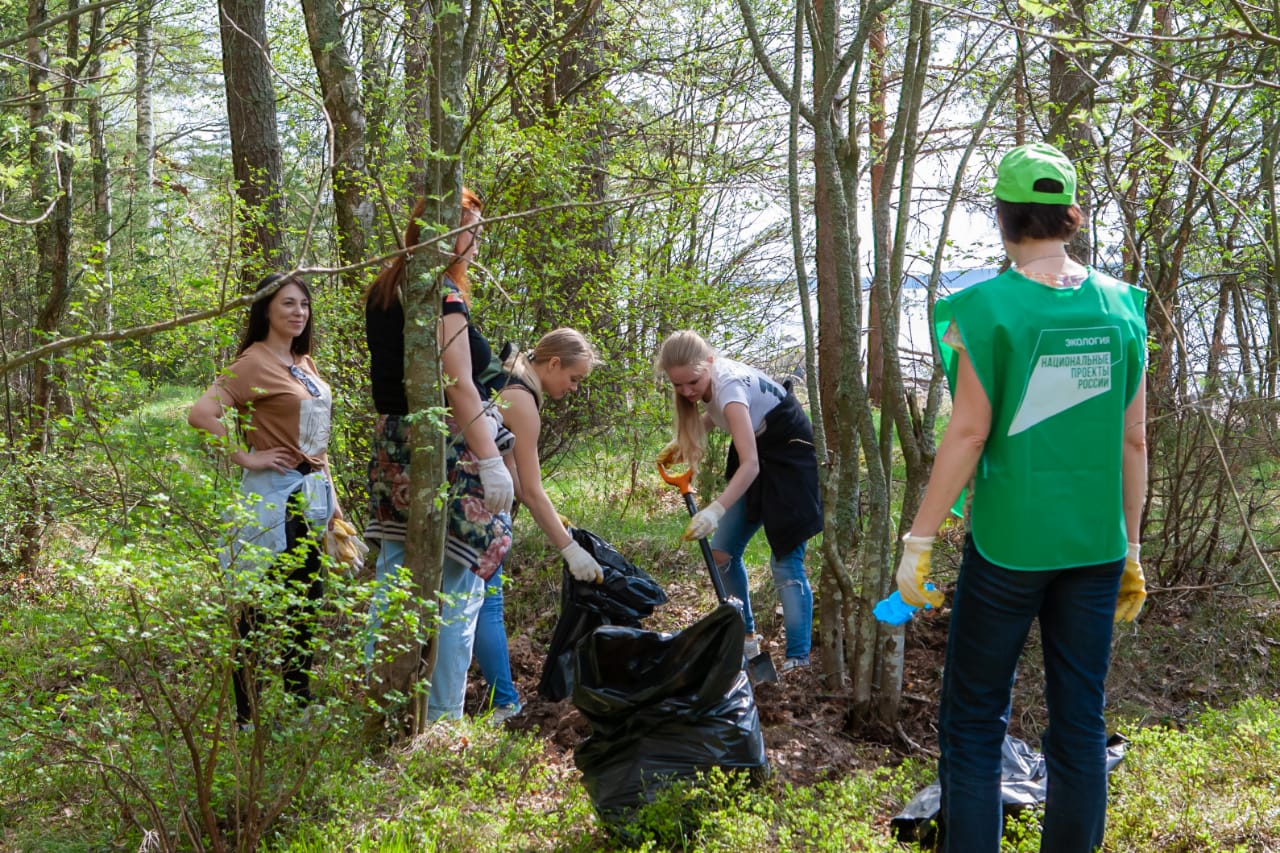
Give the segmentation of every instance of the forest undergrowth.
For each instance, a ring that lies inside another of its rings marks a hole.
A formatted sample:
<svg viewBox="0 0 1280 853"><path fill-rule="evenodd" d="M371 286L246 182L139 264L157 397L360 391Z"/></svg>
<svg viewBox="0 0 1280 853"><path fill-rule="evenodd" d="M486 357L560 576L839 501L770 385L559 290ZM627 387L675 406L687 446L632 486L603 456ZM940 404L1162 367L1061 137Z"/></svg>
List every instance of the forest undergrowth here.
<svg viewBox="0 0 1280 853"><path fill-rule="evenodd" d="M218 499L232 487L191 436L157 428L173 419L181 393L90 441L60 481L79 511L47 534L47 567L6 577L0 646L0 848L25 851L172 850L370 851L465 850L898 850L890 820L935 776L937 699L948 610L908 626L903 714L894 728L865 724L851 717L848 685L827 683L816 666L755 690L772 775L762 783L715 773L697 785L668 788L626 826L607 826L596 817L572 758L591 728L570 702L540 701L535 690L559 608L561 567L527 518L517 518L517 543L508 561L507 619L514 672L526 709L503 725L493 725L474 686L466 720L433 726L419 738L371 745L364 737L362 641L368 578L331 575L317 660L318 703L301 714L268 687L264 700L267 724L250 733L236 731L229 708L229 608L238 593L216 567ZM1141 620L1117 631L1109 690L1109 725L1129 742L1111 781L1107 851L1262 851L1280 849L1280 700L1280 606L1268 598L1217 587L1207 590L1153 590ZM598 533L661 582L671 599L645 625L676 632L711 610L714 600L696 551L678 541L685 512L674 492L599 446L571 455L549 480L557 505L579 524ZM1009 732L1036 749L1045 720L1034 635L1021 669ZM747 553L765 647L780 651L781 631L763 552ZM1038 812L1029 810L1008 820L1006 851L1038 850ZM937 563L944 591L953 583L959 532L951 529Z"/></svg>

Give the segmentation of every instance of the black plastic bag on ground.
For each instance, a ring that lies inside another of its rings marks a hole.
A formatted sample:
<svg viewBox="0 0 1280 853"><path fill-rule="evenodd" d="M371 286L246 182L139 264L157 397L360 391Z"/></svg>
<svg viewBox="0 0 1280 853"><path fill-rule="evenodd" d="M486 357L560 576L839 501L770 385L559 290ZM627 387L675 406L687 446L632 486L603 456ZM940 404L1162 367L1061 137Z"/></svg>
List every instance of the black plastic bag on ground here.
<svg viewBox="0 0 1280 853"><path fill-rule="evenodd" d="M1015 814L1026 807L1044 803L1047 793L1047 765L1042 755L1031 750L1025 742L1006 734L1002 747L1002 770L1001 789L1003 813L1005 817ZM941 827L939 819L941 791L939 782L934 782L918 793L891 822L892 831L898 841L931 845L938 842L946 827ZM1106 751L1106 769L1109 774L1123 759L1128 740L1118 732L1108 739Z"/></svg>
<svg viewBox="0 0 1280 853"><path fill-rule="evenodd" d="M551 701L559 701L569 696L573 685L573 650L578 641L602 625L640 626L642 618L651 615L654 609L668 600L665 591L653 578L630 562L608 543L589 531L573 528L569 530L574 540L601 565L604 577L601 583L594 584L577 581L568 573L567 566L563 569L560 615L549 647L538 689L539 695Z"/></svg>
<svg viewBox="0 0 1280 853"><path fill-rule="evenodd" d="M596 811L607 823L618 825L628 820L662 788L715 768L751 771L754 777L763 778L769 771L758 711L749 681L742 669L742 647L745 631L741 615L732 605L722 604L711 614L676 635L609 626L599 628L578 645L575 657L578 678L573 690L573 703L591 724L592 734L575 750L575 761Z"/></svg>

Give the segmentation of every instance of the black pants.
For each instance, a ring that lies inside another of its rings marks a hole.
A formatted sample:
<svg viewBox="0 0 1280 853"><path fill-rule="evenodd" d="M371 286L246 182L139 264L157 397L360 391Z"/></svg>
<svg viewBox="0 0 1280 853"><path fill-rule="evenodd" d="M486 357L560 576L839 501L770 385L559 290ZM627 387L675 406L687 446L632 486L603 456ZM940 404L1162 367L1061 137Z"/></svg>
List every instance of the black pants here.
<svg viewBox="0 0 1280 853"><path fill-rule="evenodd" d="M310 677L313 656L310 649L315 619L316 604L323 594L319 549L315 545L303 542L309 530L304 520L291 514L285 524L287 552L293 552L300 548L306 548L306 557L302 564L291 570L286 580L290 586L305 585L307 602L287 607L283 615L286 626L286 644L283 656L282 674L286 693L305 705L311 702ZM238 724L252 721L261 679L256 675L257 657L252 650L252 639L264 618L260 609L248 605L238 617L235 625L242 642L237 646L233 679Z"/></svg>

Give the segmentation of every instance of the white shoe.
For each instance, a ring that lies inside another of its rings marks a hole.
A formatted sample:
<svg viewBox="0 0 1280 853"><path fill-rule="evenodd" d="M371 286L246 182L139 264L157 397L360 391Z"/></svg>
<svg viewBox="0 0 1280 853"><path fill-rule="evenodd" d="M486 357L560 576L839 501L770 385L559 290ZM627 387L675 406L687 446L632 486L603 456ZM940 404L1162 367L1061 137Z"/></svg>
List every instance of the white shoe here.
<svg viewBox="0 0 1280 853"><path fill-rule="evenodd" d="M760 652L760 639L758 634L749 634L745 636L743 649L745 659L751 660L759 656Z"/></svg>

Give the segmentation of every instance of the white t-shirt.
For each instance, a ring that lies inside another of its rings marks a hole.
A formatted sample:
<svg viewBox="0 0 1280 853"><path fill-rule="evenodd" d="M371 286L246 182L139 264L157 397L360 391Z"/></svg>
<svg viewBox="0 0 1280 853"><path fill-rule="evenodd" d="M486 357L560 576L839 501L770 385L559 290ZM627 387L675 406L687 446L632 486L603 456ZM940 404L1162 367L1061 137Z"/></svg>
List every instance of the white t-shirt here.
<svg viewBox="0 0 1280 853"><path fill-rule="evenodd" d="M736 402L747 406L753 431L758 433L767 414L787 397L786 389L762 372L740 362L722 357L716 357L711 363L711 375L712 399L707 404L707 411L713 423L721 429L728 431L723 409L728 404Z"/></svg>

